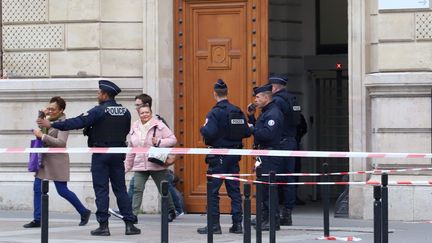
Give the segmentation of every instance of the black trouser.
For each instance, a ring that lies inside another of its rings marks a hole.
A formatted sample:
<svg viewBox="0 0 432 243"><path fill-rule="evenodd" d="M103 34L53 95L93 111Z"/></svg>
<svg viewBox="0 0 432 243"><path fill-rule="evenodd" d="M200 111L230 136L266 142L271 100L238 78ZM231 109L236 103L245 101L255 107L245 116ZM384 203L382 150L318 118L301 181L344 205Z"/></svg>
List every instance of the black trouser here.
<svg viewBox="0 0 432 243"><path fill-rule="evenodd" d="M124 164L125 154L104 154L96 153L92 155L91 173L92 172L93 187L95 192L96 200L95 200L97 209L96 214L97 222L102 223L107 222L110 215L108 212L109 204L109 182L111 182L112 189L117 200L117 204L124 221L128 221L132 222L136 221L136 217L132 212L132 206L126 190Z"/></svg>
<svg viewBox="0 0 432 243"><path fill-rule="evenodd" d="M219 219L220 212L219 209L219 191L224 181L228 195L231 199L231 209L232 219L233 223L238 223L242 222L242 202L240 190L240 185L239 181L227 180L220 179L216 178L212 178L212 187L211 194L212 206L211 211L213 217ZM238 174L240 170L239 167L239 161L241 156L237 155L227 156L218 156L217 154L215 162L209 163L209 173L214 174L220 174L224 173L231 174Z"/></svg>
<svg viewBox="0 0 432 243"><path fill-rule="evenodd" d="M296 187L293 185L280 185L278 188L279 196L280 196L279 200L279 204L283 205L286 209L291 209L294 207L296 199ZM295 157L283 157L281 168L281 173L295 173ZM297 143L295 138L287 138L281 141L281 150L297 150ZM285 182L289 183L296 182L296 177L292 176L285 176L281 177L277 177L277 182Z"/></svg>
<svg viewBox="0 0 432 243"><path fill-rule="evenodd" d="M260 156L260 158L262 162L260 166L261 168L262 174L268 174L272 171L276 173L280 173L281 163L282 165L283 161L282 157L266 156ZM270 206L269 201L269 186L264 184L262 188L263 188L262 196L263 204L263 213L268 215L263 215L266 220L268 217L269 210ZM267 181L269 180L268 176L263 176L260 180ZM279 208L280 207L276 206L276 215L279 215ZM277 192L275 196L276 198L276 203L278 200L278 196Z"/></svg>

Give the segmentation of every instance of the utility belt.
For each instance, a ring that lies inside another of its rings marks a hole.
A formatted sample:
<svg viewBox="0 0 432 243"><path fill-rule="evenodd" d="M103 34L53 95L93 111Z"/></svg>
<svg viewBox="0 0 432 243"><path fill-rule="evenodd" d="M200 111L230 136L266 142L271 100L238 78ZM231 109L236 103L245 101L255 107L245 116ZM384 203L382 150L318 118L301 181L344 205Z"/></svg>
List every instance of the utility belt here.
<svg viewBox="0 0 432 243"><path fill-rule="evenodd" d="M224 147L220 146L210 146L207 148L222 149L241 149L243 148L243 144L239 144L239 145L227 146Z"/></svg>
<svg viewBox="0 0 432 243"><path fill-rule="evenodd" d="M278 149L277 147L273 146L267 146L257 145L253 145L253 149L264 150L274 150Z"/></svg>
<svg viewBox="0 0 432 243"><path fill-rule="evenodd" d="M94 142L91 147L127 147L126 143L124 142Z"/></svg>

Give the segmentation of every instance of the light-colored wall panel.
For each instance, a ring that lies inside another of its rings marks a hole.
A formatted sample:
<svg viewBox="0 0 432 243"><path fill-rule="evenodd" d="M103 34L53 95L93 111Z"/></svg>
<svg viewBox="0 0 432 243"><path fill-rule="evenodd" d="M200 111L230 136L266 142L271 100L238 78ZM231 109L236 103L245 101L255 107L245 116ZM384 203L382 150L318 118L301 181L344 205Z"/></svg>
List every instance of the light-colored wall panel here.
<svg viewBox="0 0 432 243"><path fill-rule="evenodd" d="M25 52L19 52L11 53L7 52L3 54L3 74L9 78L20 77L45 77L49 76L49 56L47 52L33 52L29 53Z"/></svg>
<svg viewBox="0 0 432 243"><path fill-rule="evenodd" d="M381 128L430 128L431 121L430 110L430 97L378 97L372 99L371 103L372 115L372 127L376 129Z"/></svg>
<svg viewBox="0 0 432 243"><path fill-rule="evenodd" d="M143 0L102 0L101 3L101 17L102 21L143 21Z"/></svg>
<svg viewBox="0 0 432 243"><path fill-rule="evenodd" d="M143 63L142 56L142 51L138 50L101 50L101 62L102 76L119 77L140 77L143 75L142 68Z"/></svg>
<svg viewBox="0 0 432 243"><path fill-rule="evenodd" d="M95 76L100 76L100 51L75 51L73 52L50 52L50 75L54 77L57 76L77 76L78 74L82 75Z"/></svg>
<svg viewBox="0 0 432 243"><path fill-rule="evenodd" d="M142 23L101 23L101 47L104 48L130 49L142 49L142 45L143 43L142 39L143 35L142 31L143 29Z"/></svg>
<svg viewBox="0 0 432 243"><path fill-rule="evenodd" d="M432 44L429 42L417 42L415 43L380 43L378 47L379 48L378 67L379 71L432 71Z"/></svg>
<svg viewBox="0 0 432 243"><path fill-rule="evenodd" d="M415 33L416 39L421 40L432 40L432 12L423 12L419 13L415 13Z"/></svg>
<svg viewBox="0 0 432 243"><path fill-rule="evenodd" d="M50 21L77 21L81 22L92 21L100 21L100 0L50 0L49 7L50 12L49 17Z"/></svg>
<svg viewBox="0 0 432 243"><path fill-rule="evenodd" d="M415 25L415 20L414 13L408 12L406 13L382 13L378 15L378 38L380 42L385 41L414 41Z"/></svg>
<svg viewBox="0 0 432 243"><path fill-rule="evenodd" d="M39 22L47 22L48 18L48 0L34 0L30 1L16 0L2 0L2 18L3 24L8 23L18 23Z"/></svg>
<svg viewBox="0 0 432 243"><path fill-rule="evenodd" d="M31 25L9 26L5 26L3 29L3 46L4 50L8 51L17 50L27 50L31 49L44 50L58 50L64 48L64 25L60 24L53 25Z"/></svg>
<svg viewBox="0 0 432 243"><path fill-rule="evenodd" d="M84 23L82 24L66 24L67 35L66 47L68 49L95 49L100 48L100 23Z"/></svg>

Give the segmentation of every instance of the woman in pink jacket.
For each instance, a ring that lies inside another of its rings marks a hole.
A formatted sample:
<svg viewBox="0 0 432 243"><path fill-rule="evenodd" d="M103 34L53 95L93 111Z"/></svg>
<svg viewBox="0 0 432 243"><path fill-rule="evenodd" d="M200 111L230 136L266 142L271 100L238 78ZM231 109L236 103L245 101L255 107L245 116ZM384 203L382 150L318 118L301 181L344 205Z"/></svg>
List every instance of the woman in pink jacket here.
<svg viewBox="0 0 432 243"><path fill-rule="evenodd" d="M145 104L137 110L140 119L134 122L131 128L130 135L129 147L172 147L177 143L177 139L171 130L160 120L152 116L152 111L148 104ZM166 179L167 168L149 161L147 154L140 154L130 153L126 155L125 166L125 172L134 171L134 189L132 201L133 214L138 215L141 206L143 194L147 180L151 176L155 183L160 193L161 193L161 189L160 184L162 180ZM170 222L176 217L174 205L170 194L169 196L169 220Z"/></svg>

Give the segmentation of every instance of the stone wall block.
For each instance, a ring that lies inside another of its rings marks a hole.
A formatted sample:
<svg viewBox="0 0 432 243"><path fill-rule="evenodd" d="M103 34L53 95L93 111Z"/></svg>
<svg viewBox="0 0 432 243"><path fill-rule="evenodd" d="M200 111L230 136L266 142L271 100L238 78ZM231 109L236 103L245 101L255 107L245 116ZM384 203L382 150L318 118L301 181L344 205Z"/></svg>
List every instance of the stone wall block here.
<svg viewBox="0 0 432 243"><path fill-rule="evenodd" d="M414 36L415 29L414 14L409 12L405 13L382 13L378 15L378 38L380 42L391 41L413 41L415 37Z"/></svg>
<svg viewBox="0 0 432 243"><path fill-rule="evenodd" d="M67 32L66 39L66 49L96 49L100 48L100 23L85 23L83 24L67 24L66 27Z"/></svg>
<svg viewBox="0 0 432 243"><path fill-rule="evenodd" d="M101 50L101 62L102 76L117 77L142 77L143 74L142 69L143 61L142 56L143 54L141 50Z"/></svg>
<svg viewBox="0 0 432 243"><path fill-rule="evenodd" d="M60 24L53 25L30 25L8 26L3 27L3 48L5 51L24 50L35 50L33 49L42 50L59 50L64 48L64 25Z"/></svg>
<svg viewBox="0 0 432 243"><path fill-rule="evenodd" d="M432 71L432 47L431 43L425 42L419 42L415 43L379 43L379 58L378 63L379 71L385 72L386 71L395 71L399 72L406 71Z"/></svg>
<svg viewBox="0 0 432 243"><path fill-rule="evenodd" d="M104 48L129 49L142 49L142 45L143 41L142 39L143 35L143 28L142 23L101 23L101 47Z"/></svg>
<svg viewBox="0 0 432 243"><path fill-rule="evenodd" d="M76 75L84 76L100 76L100 51L76 51L72 52L50 52L50 75L54 77L63 76L78 76Z"/></svg>
<svg viewBox="0 0 432 243"><path fill-rule="evenodd" d="M50 12L49 17L50 21L77 21L81 22L92 21L100 21L100 0L50 0L49 7Z"/></svg>
<svg viewBox="0 0 432 243"><path fill-rule="evenodd" d="M47 52L19 52L11 53L7 52L3 54L3 75L9 78L24 77L49 77L49 56Z"/></svg>
<svg viewBox="0 0 432 243"><path fill-rule="evenodd" d="M48 0L34 0L30 1L16 0L2 0L2 18L3 24L16 23L23 23L48 22Z"/></svg>
<svg viewBox="0 0 432 243"><path fill-rule="evenodd" d="M124 0L120 1L116 0L102 0L101 3L101 17L102 21L132 21L143 22L143 5L142 5L144 1L140 0Z"/></svg>
<svg viewBox="0 0 432 243"><path fill-rule="evenodd" d="M415 35L417 40L432 40L432 12L422 12L420 13L416 13L415 18Z"/></svg>

